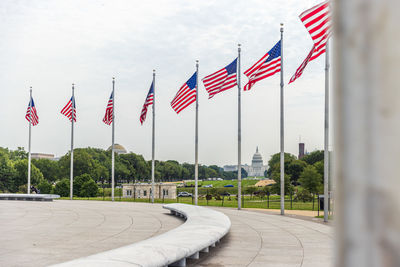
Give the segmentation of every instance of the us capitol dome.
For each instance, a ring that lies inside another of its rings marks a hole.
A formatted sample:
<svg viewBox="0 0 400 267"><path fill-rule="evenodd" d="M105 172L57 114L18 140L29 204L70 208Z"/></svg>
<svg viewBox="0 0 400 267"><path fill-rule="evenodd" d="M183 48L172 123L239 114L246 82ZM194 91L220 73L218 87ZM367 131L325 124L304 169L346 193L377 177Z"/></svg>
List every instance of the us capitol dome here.
<svg viewBox="0 0 400 267"><path fill-rule="evenodd" d="M250 176L257 177L262 177L264 176L264 172L267 170L268 166L263 164L263 160L262 156L259 152L258 147L257 147L252 159L251 165L244 164L242 167L248 174L249 178ZM225 165L224 168L225 171L237 171L237 165Z"/></svg>

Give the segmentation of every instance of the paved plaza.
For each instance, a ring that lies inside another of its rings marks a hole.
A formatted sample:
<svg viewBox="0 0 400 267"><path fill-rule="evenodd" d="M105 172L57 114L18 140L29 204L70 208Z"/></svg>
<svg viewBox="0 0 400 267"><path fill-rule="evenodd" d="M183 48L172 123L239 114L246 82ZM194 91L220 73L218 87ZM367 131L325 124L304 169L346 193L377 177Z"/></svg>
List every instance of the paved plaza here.
<svg viewBox="0 0 400 267"><path fill-rule="evenodd" d="M70 260L130 244L165 232L181 225L184 221L170 214L158 204L119 202L75 201L57 200L53 202L10 201L0 201L0 266L45 266ZM228 215L232 223L231 231L220 243L207 254L202 254L199 260L189 260L188 265L193 266L319 266L330 266L333 259L333 232L332 227L315 222L276 215L264 212L221 208L213 208Z"/></svg>

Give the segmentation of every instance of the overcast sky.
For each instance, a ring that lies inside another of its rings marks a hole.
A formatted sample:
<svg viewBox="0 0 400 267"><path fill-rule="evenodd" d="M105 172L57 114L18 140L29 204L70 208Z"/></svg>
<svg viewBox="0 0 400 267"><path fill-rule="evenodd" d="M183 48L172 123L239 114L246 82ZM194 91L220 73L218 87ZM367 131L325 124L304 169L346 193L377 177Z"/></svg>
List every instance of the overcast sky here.
<svg viewBox="0 0 400 267"><path fill-rule="evenodd" d="M287 82L312 48L312 41L298 17L300 13L322 1L308 0L240 0L196 1L174 0L154 1L112 0L1 0L0 5L0 59L0 81L1 85L0 112L0 146L15 149L19 146L28 147L28 123L24 118L29 98L29 86L33 86L33 95L40 121L32 130L32 152L51 153L62 157L70 148L70 122L59 113L71 96L71 84L76 83L77 122L75 126L75 147L97 147L105 149L111 145L111 127L104 124L102 120L111 90L111 78L116 77L115 107L116 125L116 143L122 144L127 150L143 155L147 160L151 159L151 109L144 125L140 125L139 116L152 79L152 70L156 68L156 158L162 160L173 159L182 162L194 162L194 139L195 109L193 105L177 115L169 105L180 86L195 72L195 59L200 61L199 77L203 78L231 62L237 55L237 44L242 43L242 73L267 52L280 39L279 22L285 23L284 43L285 83L285 151L298 155L299 135L306 144L306 150L323 149L324 107L324 56L310 63L301 78L288 86ZM237 87L209 99L203 85L199 81L199 163L216 165L237 164ZM265 161L279 151L279 86L280 78L278 74L256 84L251 91L242 93L242 162L249 163L257 145ZM242 74L242 85L248 81Z"/></svg>

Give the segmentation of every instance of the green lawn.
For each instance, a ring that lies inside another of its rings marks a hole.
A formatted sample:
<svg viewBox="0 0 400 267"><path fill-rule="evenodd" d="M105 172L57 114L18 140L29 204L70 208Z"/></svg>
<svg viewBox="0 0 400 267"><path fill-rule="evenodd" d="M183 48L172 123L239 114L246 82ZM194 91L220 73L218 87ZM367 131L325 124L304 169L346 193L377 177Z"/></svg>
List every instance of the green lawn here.
<svg viewBox="0 0 400 267"><path fill-rule="evenodd" d="M223 187L226 185L233 185L236 189L238 184L237 180L231 180L215 181L211 181L205 180L207 181L199 181L198 185L201 187L204 185L207 185L212 184L214 188L218 188ZM242 186L245 187L255 185L259 180L242 179ZM188 182L187 185L194 185L194 182Z"/></svg>
<svg viewBox="0 0 400 267"><path fill-rule="evenodd" d="M269 206L266 198L262 199L256 197L244 196L242 203L242 207L245 208L280 209L280 196L270 196L269 202ZM201 206L210 206L237 207L237 202L236 197L233 196L229 197L224 197L223 200L217 200L213 199L208 201L203 197L199 197L198 204ZM285 209L302 210L312 210L312 202L292 202L291 204L289 197L285 197ZM179 203L192 204L194 200L190 197L181 197L177 199L155 199L155 203ZM150 202L150 198L142 199L124 198L120 198L118 194L115 197L115 201L132 202ZM102 201L103 197L82 198L74 197L74 199L79 200L93 200ZM111 197L105 197L104 200L107 201L111 201ZM318 206L317 201L315 203L314 210L317 210ZM69 199L68 197L64 197L60 199Z"/></svg>

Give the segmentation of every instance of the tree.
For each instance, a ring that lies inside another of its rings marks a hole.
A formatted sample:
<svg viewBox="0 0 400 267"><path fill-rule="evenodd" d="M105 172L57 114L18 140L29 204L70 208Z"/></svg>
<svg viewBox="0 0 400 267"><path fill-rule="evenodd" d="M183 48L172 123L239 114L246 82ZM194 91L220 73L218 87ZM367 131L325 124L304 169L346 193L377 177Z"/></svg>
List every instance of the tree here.
<svg viewBox="0 0 400 267"><path fill-rule="evenodd" d="M311 153L304 156L301 160L304 161L310 165L314 165L313 164L324 159L324 151L322 150L318 150L311 152Z"/></svg>
<svg viewBox="0 0 400 267"><path fill-rule="evenodd" d="M60 171L59 166L57 161L55 161L47 159L33 159L32 162L42 173L44 178L48 181L51 182L57 181L60 175Z"/></svg>
<svg viewBox="0 0 400 267"><path fill-rule="evenodd" d="M18 147L17 150L13 151L9 151L10 157L11 160L26 159L28 158L28 152L25 151L23 147Z"/></svg>
<svg viewBox="0 0 400 267"><path fill-rule="evenodd" d="M276 182L273 186L272 184L272 189L275 193L280 194L280 187L281 189L280 180L280 163L276 163L274 167L273 168L274 170L271 176L271 178ZM290 181L291 177L286 172L284 175L284 189L285 195L288 194L289 191L289 187L292 186Z"/></svg>
<svg viewBox="0 0 400 267"><path fill-rule="evenodd" d="M21 159L14 162L14 166L13 166L16 172L15 176L14 181L11 186L10 189L11 192L15 192L17 191L19 186L26 184L27 184L28 176L28 160L26 159ZM38 185L43 178L44 180L43 175L37 167L33 164L31 164L31 184L34 185Z"/></svg>
<svg viewBox="0 0 400 267"><path fill-rule="evenodd" d="M306 189L310 192L314 194L317 194L319 190L320 190L322 185L321 180L321 176L318 172L314 166L306 166L300 176L299 182L300 182L302 187Z"/></svg>
<svg viewBox="0 0 400 267"><path fill-rule="evenodd" d="M275 168L280 168L280 153L275 153L277 154L272 155L270 160L268 161L268 165L269 167L267 173L268 177L272 177L272 173L275 171L280 171L280 170ZM296 160L296 157L293 155L289 153L284 153L284 164L285 172L287 172L289 164L294 160Z"/></svg>
<svg viewBox="0 0 400 267"><path fill-rule="evenodd" d="M61 196L62 197L68 197L70 192L70 181L66 178L65 178L60 181L56 183L54 190L54 193Z"/></svg>
<svg viewBox="0 0 400 267"><path fill-rule="evenodd" d="M306 162L299 160L294 159L289 163L287 171L285 170L291 177L291 181L293 185L297 185L298 180L304 168L308 165Z"/></svg>
<svg viewBox="0 0 400 267"><path fill-rule="evenodd" d="M9 159L9 157L7 151L1 148L0 153L0 191L8 191L15 192L19 189L14 187L14 181L16 174L16 172L12 165L12 163Z"/></svg>
<svg viewBox="0 0 400 267"><path fill-rule="evenodd" d="M46 179L42 179L38 185L38 189L39 189L41 194L50 194L52 190L52 186Z"/></svg>
<svg viewBox="0 0 400 267"><path fill-rule="evenodd" d="M98 187L96 183L93 179L90 179L90 180L83 183L81 187L80 196L83 197L96 197L98 192Z"/></svg>
<svg viewBox="0 0 400 267"><path fill-rule="evenodd" d="M83 195L81 195L81 191L83 184L84 184L89 181L92 180L94 181L89 174L83 174L79 176L77 176L74 178L73 187L73 194L80 197Z"/></svg>

